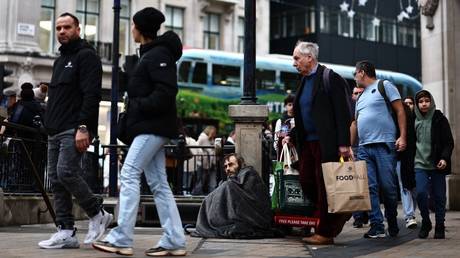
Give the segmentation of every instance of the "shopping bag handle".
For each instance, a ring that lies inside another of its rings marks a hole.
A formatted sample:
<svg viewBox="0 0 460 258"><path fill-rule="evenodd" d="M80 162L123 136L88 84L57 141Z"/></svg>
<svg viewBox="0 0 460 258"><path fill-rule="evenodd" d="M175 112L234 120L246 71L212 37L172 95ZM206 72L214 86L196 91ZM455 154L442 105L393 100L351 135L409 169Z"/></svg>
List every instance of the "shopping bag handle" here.
<svg viewBox="0 0 460 258"><path fill-rule="evenodd" d="M288 143L285 143L283 146L283 153L282 151L283 159L280 161L284 162L282 163L289 166L287 167L291 167L292 162L291 161L291 157L289 149Z"/></svg>
<svg viewBox="0 0 460 258"><path fill-rule="evenodd" d="M345 162L345 158L341 155L339 159L340 163L344 163ZM354 161L354 160L352 156L349 156L347 159L347 161Z"/></svg>

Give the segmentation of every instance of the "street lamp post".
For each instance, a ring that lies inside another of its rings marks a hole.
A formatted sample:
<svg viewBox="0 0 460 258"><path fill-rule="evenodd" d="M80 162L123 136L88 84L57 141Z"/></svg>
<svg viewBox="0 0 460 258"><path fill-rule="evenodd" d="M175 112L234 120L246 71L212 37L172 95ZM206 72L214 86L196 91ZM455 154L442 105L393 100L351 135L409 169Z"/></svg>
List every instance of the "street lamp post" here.
<svg viewBox="0 0 460 258"><path fill-rule="evenodd" d="M256 96L255 83L255 75L256 61L255 46L256 40L255 36L256 26L256 0L245 0L245 23L244 46L244 76L243 95L241 98L241 105L251 105L256 104L257 100Z"/></svg>
<svg viewBox="0 0 460 258"><path fill-rule="evenodd" d="M120 11L120 0L114 0L114 4L113 8L114 12L114 19L112 53L112 77L111 100L111 112L110 135L110 158L109 181L109 196L117 196L118 191L117 186L118 164L118 158L116 144L117 146L117 129L118 101L118 92L119 76L118 72L119 66L119 33Z"/></svg>
<svg viewBox="0 0 460 258"><path fill-rule="evenodd" d="M268 109L266 105L257 105L255 81L256 62L255 47L256 40L255 36L256 26L256 0L245 0L245 25L244 48L244 79L243 94L239 105L229 105L229 116L234 120L236 137L235 151L245 159L246 164L253 166L260 175L264 171L262 166L263 148L262 150L263 128L263 123L267 120L268 114Z"/></svg>

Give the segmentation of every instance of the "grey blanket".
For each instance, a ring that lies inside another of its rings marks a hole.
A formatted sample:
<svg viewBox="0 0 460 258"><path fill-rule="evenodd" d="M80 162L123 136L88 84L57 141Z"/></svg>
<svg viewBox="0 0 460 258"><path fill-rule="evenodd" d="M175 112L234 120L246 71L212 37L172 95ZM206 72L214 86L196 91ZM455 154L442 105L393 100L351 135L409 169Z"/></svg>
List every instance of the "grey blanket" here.
<svg viewBox="0 0 460 258"><path fill-rule="evenodd" d="M192 236L210 238L238 238L242 239L257 238L275 237L275 231L271 230L272 215L271 204L267 188L255 170L251 167L243 167L236 177L231 177L224 181L212 192L205 198L199 212L196 227L196 231L192 233Z"/></svg>

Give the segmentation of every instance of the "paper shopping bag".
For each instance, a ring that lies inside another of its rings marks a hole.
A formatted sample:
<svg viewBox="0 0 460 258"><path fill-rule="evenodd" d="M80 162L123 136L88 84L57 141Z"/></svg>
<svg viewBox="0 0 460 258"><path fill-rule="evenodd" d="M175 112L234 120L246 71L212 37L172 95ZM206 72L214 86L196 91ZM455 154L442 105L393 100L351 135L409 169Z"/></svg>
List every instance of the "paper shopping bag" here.
<svg viewBox="0 0 460 258"><path fill-rule="evenodd" d="M343 162L342 158L340 162L328 162L322 164L323 176L327 195L328 209L328 213L342 213L358 211L366 211L371 209L369 193L367 170L367 166L365 161L351 161Z"/></svg>

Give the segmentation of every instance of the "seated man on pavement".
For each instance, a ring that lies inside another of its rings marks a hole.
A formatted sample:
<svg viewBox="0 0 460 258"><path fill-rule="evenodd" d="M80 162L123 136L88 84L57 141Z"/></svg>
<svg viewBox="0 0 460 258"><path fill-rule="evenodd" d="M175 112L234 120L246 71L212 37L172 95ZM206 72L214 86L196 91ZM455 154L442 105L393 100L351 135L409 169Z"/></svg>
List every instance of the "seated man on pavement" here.
<svg viewBox="0 0 460 258"><path fill-rule="evenodd" d="M243 239L255 238L274 237L274 233L271 229L272 214L270 200L267 187L252 166L245 166L243 158L237 154L233 153L224 156L224 169L227 176L227 180L221 182L218 187L205 198L198 214L196 229L192 236L211 238L245 238Z"/></svg>

